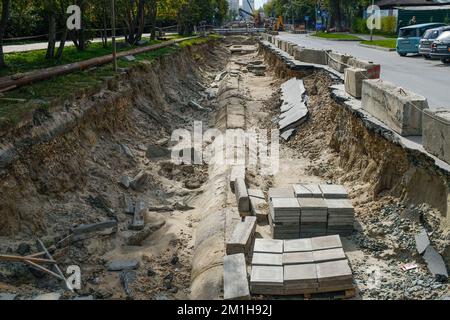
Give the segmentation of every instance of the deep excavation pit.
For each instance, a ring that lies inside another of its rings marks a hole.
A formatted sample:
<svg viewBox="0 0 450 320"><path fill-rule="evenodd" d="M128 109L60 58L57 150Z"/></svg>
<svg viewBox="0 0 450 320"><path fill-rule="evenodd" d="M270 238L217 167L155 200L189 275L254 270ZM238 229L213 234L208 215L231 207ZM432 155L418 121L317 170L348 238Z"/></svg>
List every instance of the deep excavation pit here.
<svg viewBox="0 0 450 320"><path fill-rule="evenodd" d="M83 287L75 294L66 292L63 297L91 295L98 299L124 298L141 299L214 299L223 297L223 258L225 254L225 242L239 218L235 197L229 186L230 166L213 157L208 165L178 165L169 161L170 134L176 129L192 129L193 121L203 121L203 131L208 128L276 129L271 119L280 112L280 84L294 76L304 79L309 101L310 117L290 142L280 142L280 171L273 176L261 176L256 168L248 168L246 178L251 187L260 187L267 194L269 187L301 183L333 182L345 185L356 210L357 226L351 237L342 238L358 288L357 299L413 299L440 298L449 294L448 285L435 281L415 249L414 236L422 225L429 231L432 243L449 263L449 229L445 218L449 178L417 154L412 154L365 127L363 122L333 99L328 87L336 81L323 71L292 72L276 57L264 50L232 55L228 48L231 44L256 45L255 38L230 37L218 42L183 50L135 70L92 96L88 95L67 103L51 117L19 132L2 137L2 146L15 145L17 157L0 171L0 253L19 253L36 252L33 237L40 236L49 247L67 236L71 227L117 218L118 230L115 234L95 236L58 249L53 254L63 271L68 265L79 265L82 271ZM19 264L0 263L0 292L13 292L25 299L41 293L60 291L60 283ZM132 199L146 201L145 221L152 231L136 245L135 232L128 230L132 216L125 214L124 195ZM134 258L141 262L135 271L111 272L107 270L110 260ZM76 109L79 116L77 120L47 134L47 129L56 122L72 118L63 113ZM269 67L262 75L246 70L250 61L264 60ZM133 178L143 172L136 188L125 188L118 183L124 175ZM270 238L270 227L266 224L257 224L257 236ZM417 263L419 268L403 272L399 267L406 263Z"/></svg>

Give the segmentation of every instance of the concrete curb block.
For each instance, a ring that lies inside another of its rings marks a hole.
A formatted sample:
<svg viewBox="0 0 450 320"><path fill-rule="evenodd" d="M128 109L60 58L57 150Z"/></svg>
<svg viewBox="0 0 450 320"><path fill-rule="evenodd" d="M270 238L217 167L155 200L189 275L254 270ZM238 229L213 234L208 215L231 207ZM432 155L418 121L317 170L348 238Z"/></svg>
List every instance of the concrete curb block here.
<svg viewBox="0 0 450 320"><path fill-rule="evenodd" d="M359 46L373 49L384 51L391 52L396 51L396 49L392 48L387 48L379 46L371 45L364 44L360 43Z"/></svg>

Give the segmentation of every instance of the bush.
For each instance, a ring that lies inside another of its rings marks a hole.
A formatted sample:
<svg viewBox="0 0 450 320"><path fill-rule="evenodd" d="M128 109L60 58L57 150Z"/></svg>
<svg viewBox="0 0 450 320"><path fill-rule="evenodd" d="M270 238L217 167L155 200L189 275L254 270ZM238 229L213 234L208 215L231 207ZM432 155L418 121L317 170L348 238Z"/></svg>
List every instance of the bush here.
<svg viewBox="0 0 450 320"><path fill-rule="evenodd" d="M395 34L397 29L397 21L396 17L392 16L388 16L386 17L382 17L381 22L381 31L386 34Z"/></svg>
<svg viewBox="0 0 450 320"><path fill-rule="evenodd" d="M369 32L367 25L366 19L365 19L357 17L352 21L351 31L354 33L359 33L364 34Z"/></svg>

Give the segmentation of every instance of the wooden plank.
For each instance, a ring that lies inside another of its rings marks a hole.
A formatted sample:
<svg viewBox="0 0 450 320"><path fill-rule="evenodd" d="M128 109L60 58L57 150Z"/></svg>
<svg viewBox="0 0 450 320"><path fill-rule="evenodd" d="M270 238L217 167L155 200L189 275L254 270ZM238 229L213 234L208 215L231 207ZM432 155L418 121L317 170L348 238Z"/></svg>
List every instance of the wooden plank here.
<svg viewBox="0 0 450 320"><path fill-rule="evenodd" d="M250 294L247 275L246 263L244 254L237 254L233 255L229 255L224 257L224 300L235 300L250 299Z"/></svg>

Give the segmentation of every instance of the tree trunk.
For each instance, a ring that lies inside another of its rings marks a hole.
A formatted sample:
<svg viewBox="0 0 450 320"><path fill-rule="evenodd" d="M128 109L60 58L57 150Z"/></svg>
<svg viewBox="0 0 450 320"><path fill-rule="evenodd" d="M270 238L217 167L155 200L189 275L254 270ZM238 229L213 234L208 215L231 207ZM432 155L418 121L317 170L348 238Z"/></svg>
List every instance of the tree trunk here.
<svg viewBox="0 0 450 320"><path fill-rule="evenodd" d="M142 35L144 31L145 25L145 9L144 11L145 0L139 0L137 17L138 23L138 28L137 33L135 39L135 41L139 41L142 39Z"/></svg>
<svg viewBox="0 0 450 320"><path fill-rule="evenodd" d="M332 17L335 30L335 31L340 32L341 30L341 26L342 22L341 19L341 15L340 0L332 0L331 3L332 13Z"/></svg>
<svg viewBox="0 0 450 320"><path fill-rule="evenodd" d="M2 12L0 24L0 68L4 68L5 66L4 56L3 49L3 40L6 30L8 20L9 16L9 10L10 0L2 0Z"/></svg>
<svg viewBox="0 0 450 320"><path fill-rule="evenodd" d="M106 13L107 7L106 0L105 0L103 8L103 25L102 40L102 44L104 48L106 48L108 44L108 40L107 19L107 11Z"/></svg>
<svg viewBox="0 0 450 320"><path fill-rule="evenodd" d="M54 11L53 8L52 9L49 13L49 36L46 57L47 60L51 60L53 59L55 55L56 35L56 16Z"/></svg>
<svg viewBox="0 0 450 320"><path fill-rule="evenodd" d="M69 29L65 28L63 33L61 37L60 43L56 56L57 62L60 63L62 58L64 49L68 34L68 30Z"/></svg>
<svg viewBox="0 0 450 320"><path fill-rule="evenodd" d="M150 39L153 40L156 38L156 27L157 9L157 0L152 0L150 4L150 17L151 31L151 35Z"/></svg>

